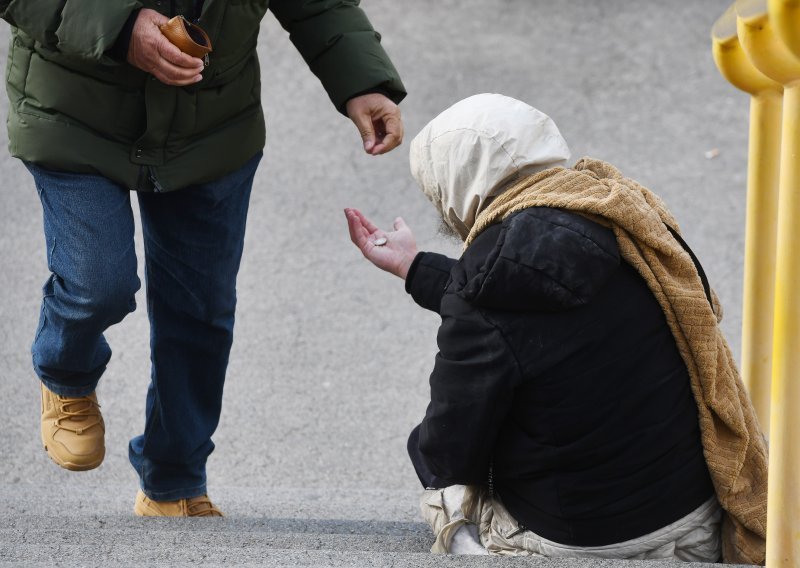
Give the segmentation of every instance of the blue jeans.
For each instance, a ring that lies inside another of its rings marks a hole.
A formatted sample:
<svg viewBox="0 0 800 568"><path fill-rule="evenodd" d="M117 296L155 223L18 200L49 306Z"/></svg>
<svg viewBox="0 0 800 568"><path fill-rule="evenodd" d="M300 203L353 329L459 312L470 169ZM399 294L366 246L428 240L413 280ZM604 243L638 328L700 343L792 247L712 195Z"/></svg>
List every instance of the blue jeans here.
<svg viewBox="0 0 800 568"><path fill-rule="evenodd" d="M142 490L154 500L173 500L206 494L206 461L214 446L211 437L218 424L225 376L233 335L237 274L240 265L250 193L261 152L238 170L215 181L168 193L142 193L138 195L144 241L148 315L150 320L151 380L147 393L145 432L130 441L129 458L139 476ZM32 348L34 370L51 391L66 396L83 396L93 392L112 354L103 332L135 309L134 293L140 288L134 244L134 223L129 190L101 176L50 171L33 164L25 164L32 173L43 207L48 266L51 274L44 286L40 320Z"/></svg>

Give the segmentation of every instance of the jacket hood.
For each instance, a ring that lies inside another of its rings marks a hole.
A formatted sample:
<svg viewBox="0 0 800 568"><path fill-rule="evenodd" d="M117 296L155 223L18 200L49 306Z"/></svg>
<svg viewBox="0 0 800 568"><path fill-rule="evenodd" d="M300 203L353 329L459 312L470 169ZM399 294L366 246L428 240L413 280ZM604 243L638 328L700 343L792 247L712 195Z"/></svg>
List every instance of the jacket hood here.
<svg viewBox="0 0 800 568"><path fill-rule="evenodd" d="M440 212L444 221L464 239L489 198L496 196L518 178L562 163L569 158L569 149L555 124L547 115L520 101L498 94L481 94L464 99L447 109L427 124L410 144L410 165L412 174L419 186Z"/></svg>
<svg viewBox="0 0 800 568"><path fill-rule="evenodd" d="M469 247L453 270L450 290L475 306L496 309L559 311L588 304L605 285L620 263L620 255L614 234L611 230L578 215L557 209L534 207L509 216L503 223L491 226L481 233Z"/></svg>

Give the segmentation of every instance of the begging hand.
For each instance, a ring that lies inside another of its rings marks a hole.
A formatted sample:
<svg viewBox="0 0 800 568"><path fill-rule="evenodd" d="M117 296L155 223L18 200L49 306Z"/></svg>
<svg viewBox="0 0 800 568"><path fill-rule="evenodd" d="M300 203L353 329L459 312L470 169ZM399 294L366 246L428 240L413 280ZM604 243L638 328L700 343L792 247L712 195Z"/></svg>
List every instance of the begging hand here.
<svg viewBox="0 0 800 568"><path fill-rule="evenodd" d="M372 264L405 280L408 271L417 252L416 242L411 230L399 216L393 223L394 231L386 232L377 227L358 210L349 208L344 210L348 223L351 240Z"/></svg>

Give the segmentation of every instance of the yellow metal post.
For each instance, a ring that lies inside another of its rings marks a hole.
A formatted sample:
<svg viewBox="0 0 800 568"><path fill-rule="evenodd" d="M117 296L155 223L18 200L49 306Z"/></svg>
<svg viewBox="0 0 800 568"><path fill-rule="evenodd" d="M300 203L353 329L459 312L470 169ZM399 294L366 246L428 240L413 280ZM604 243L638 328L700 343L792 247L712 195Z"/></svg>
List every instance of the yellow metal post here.
<svg viewBox="0 0 800 568"><path fill-rule="evenodd" d="M800 62L778 36L773 27L784 27L776 22L781 12L767 16L766 0L740 0L736 3L738 36L750 60L763 74L784 85L784 94L779 202L775 315L773 360L769 493L768 500L767 567L800 567L800 435L800 322L800 203Z"/></svg>
<svg viewBox="0 0 800 568"><path fill-rule="evenodd" d="M744 274L742 337L742 375L763 430L768 433L769 424L775 277L781 125L782 85L770 79L757 70L747 58L737 36L735 7L731 6L717 21L712 30L712 52L719 71L734 87L751 94L747 192L747 209Z"/></svg>

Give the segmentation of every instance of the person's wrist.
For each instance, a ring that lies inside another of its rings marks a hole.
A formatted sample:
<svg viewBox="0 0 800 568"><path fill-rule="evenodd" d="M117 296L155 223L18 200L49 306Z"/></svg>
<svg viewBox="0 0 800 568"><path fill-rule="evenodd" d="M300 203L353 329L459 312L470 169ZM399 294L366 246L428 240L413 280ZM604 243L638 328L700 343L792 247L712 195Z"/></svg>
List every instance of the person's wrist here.
<svg viewBox="0 0 800 568"><path fill-rule="evenodd" d="M414 251L410 256L406 256L400 264L397 269L395 273L397 276L404 280L406 280L410 268L417 254L417 251Z"/></svg>
<svg viewBox="0 0 800 568"><path fill-rule="evenodd" d="M362 98L371 95L379 95L390 101L392 100L383 92L379 90L370 90L356 94L350 98L343 104L342 113L349 118L353 119L354 109L368 99ZM376 100L373 96L371 100Z"/></svg>

